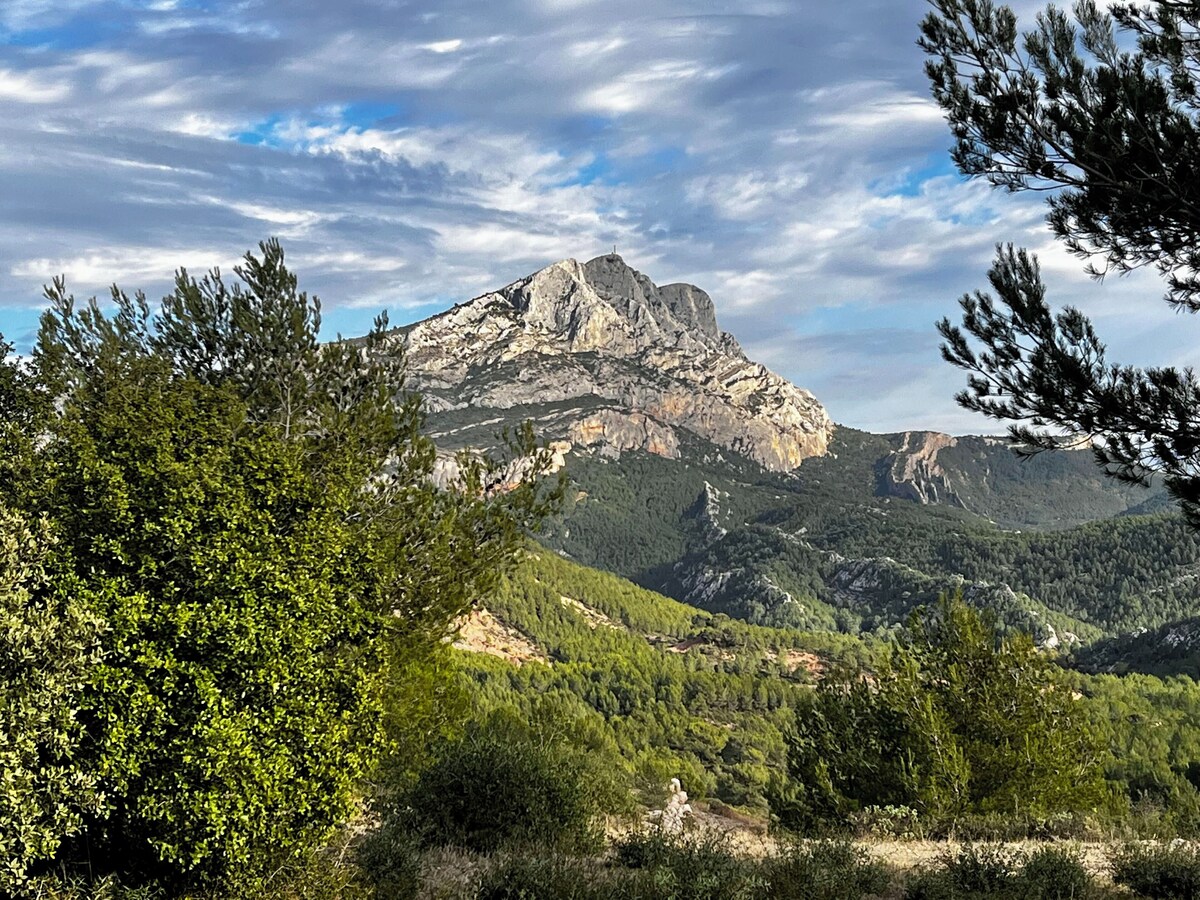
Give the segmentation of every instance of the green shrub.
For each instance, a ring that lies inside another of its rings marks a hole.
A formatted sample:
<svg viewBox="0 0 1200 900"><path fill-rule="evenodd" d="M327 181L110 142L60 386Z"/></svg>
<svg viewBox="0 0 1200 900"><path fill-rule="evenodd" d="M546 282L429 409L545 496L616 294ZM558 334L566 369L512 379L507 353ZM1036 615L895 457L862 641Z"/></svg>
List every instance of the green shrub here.
<svg viewBox="0 0 1200 900"><path fill-rule="evenodd" d="M399 822L389 821L368 836L359 847L356 858L367 879L374 887L378 896L390 900L407 900L416 896L420 888L421 882L420 850L417 838Z"/></svg>
<svg viewBox="0 0 1200 900"><path fill-rule="evenodd" d="M364 879L361 869L346 858L342 847L333 847L312 853L270 873L269 877L247 885L239 893L213 892L181 892L153 883L131 886L112 874L93 879L43 875L29 884L28 896L37 900L232 900L236 897L255 897L273 900L392 900L393 896L400 900L403 896L374 892Z"/></svg>
<svg viewBox="0 0 1200 900"><path fill-rule="evenodd" d="M1112 861L1114 882L1128 887L1140 895L1155 900L1193 900L1200 897L1200 850L1188 844L1158 845L1129 844L1116 853Z"/></svg>
<svg viewBox="0 0 1200 900"><path fill-rule="evenodd" d="M76 717L88 670L97 663L96 638L99 623L87 616L75 597L63 591L57 597L47 591L46 558L54 545L46 522L32 522L0 505L0 896L21 893L37 866L54 858L63 840L82 830L85 814L95 812L100 805L95 776L78 763L81 728Z"/></svg>
<svg viewBox="0 0 1200 900"><path fill-rule="evenodd" d="M857 900L865 896L882 894L892 879L886 866L871 859L866 852L846 841L820 841L786 848L780 855L765 864L770 886L767 896L779 900Z"/></svg>
<svg viewBox="0 0 1200 900"><path fill-rule="evenodd" d="M1028 855L994 846L967 846L957 853L944 856L936 867L927 869L910 878L904 893L905 900L974 900L978 898L1019 898L1023 900L1082 900L1096 895L1096 888L1078 853L1058 847L1045 847Z"/></svg>
<svg viewBox="0 0 1200 900"><path fill-rule="evenodd" d="M915 808L904 806L868 806L849 815L849 824L858 835L880 838L915 839L923 837L926 826Z"/></svg>
<svg viewBox="0 0 1200 900"><path fill-rule="evenodd" d="M682 839L670 837L657 829L630 833L618 840L614 847L614 857L619 864L627 868L637 870L654 868L662 863Z"/></svg>
<svg viewBox="0 0 1200 900"><path fill-rule="evenodd" d="M599 847L601 837L595 825L599 812L597 799L587 784L585 762L563 745L542 741L510 722L504 726L473 726L458 740L445 745L437 761L420 776L415 786L402 798L398 821L407 821L427 846L451 845L487 852L503 847L525 844L568 851L586 851Z"/></svg>
<svg viewBox="0 0 1200 900"><path fill-rule="evenodd" d="M547 855L523 855L506 857L484 875L474 900L605 900L619 896L631 896L614 885L609 883L587 861L552 853Z"/></svg>
<svg viewBox="0 0 1200 900"><path fill-rule="evenodd" d="M1018 879L1020 896L1029 900L1078 900L1091 896L1094 891L1092 878L1077 852L1057 847L1044 847L1032 853L1026 858Z"/></svg>
<svg viewBox="0 0 1200 900"><path fill-rule="evenodd" d="M1014 842L1026 840L1074 840L1098 837L1098 827L1095 818L1081 813L1057 813L1044 816L993 812L955 816L927 823L926 834L934 838L943 838L965 842Z"/></svg>
<svg viewBox="0 0 1200 900"><path fill-rule="evenodd" d="M1021 859L1019 854L994 846L966 846L954 854L945 854L936 867L924 870L911 878L905 889L904 900L965 900L977 897L1007 897L1019 896L1018 878Z"/></svg>
<svg viewBox="0 0 1200 900"><path fill-rule="evenodd" d="M166 900L167 894L157 887L145 885L135 888L126 887L114 876L109 875L91 882L85 879L64 879L48 876L33 880L29 886L29 895L40 900Z"/></svg>
<svg viewBox="0 0 1200 900"><path fill-rule="evenodd" d="M632 833L617 843L615 857L618 863L643 874L623 884L625 897L652 900L756 900L764 896L767 884L761 864L737 858L724 835L712 834L679 837L666 835L659 831Z"/></svg>

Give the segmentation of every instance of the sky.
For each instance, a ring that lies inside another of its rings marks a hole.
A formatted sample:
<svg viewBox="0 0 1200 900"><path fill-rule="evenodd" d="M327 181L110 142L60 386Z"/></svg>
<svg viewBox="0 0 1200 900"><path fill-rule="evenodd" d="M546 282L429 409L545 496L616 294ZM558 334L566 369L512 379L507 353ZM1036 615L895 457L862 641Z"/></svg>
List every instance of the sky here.
<svg viewBox="0 0 1200 900"><path fill-rule="evenodd" d="M106 295L111 284L161 297L179 266L198 274L216 265L226 272L262 239L279 236L302 288L321 296L328 331L361 334L384 308L395 325L415 321L566 258L585 260L612 249L659 284L688 281L712 294L721 326L738 338L749 355L814 393L840 424L879 432L924 428L960 433L998 433L999 424L959 409L952 398L966 376L940 360L935 321L955 314L961 294L984 286L996 242L1013 242L1038 252L1054 303L1076 305L1092 316L1114 359L1135 364L1193 364L1195 329L1161 302L1162 284L1145 272L1096 284L1047 232L1041 197L1008 194L959 176L948 161L949 132L929 94L916 41L924 0L738 0L726 3L635 0L0 0L0 333L27 351L36 328L44 284L62 273L76 296ZM1038 3L1012 4L1028 22Z"/></svg>

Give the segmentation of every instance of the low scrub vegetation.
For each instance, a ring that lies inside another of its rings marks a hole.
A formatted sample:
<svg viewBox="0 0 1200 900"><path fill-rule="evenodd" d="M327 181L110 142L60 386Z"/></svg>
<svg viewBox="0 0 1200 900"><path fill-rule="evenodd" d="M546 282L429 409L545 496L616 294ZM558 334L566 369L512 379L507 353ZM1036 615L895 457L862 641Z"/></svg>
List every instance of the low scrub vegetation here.
<svg viewBox="0 0 1200 900"><path fill-rule="evenodd" d="M676 836L652 832L631 835L618 842L607 860L570 858L554 854L502 857L481 879L474 900L601 900L606 897L615 900L857 900L883 895L893 880L890 872L847 843L822 843L790 848L765 859L744 858L733 851L727 839L717 834Z"/></svg>
<svg viewBox="0 0 1200 900"><path fill-rule="evenodd" d="M1165 845L1155 844L1128 844L1113 859L1113 879L1115 883L1127 886L1139 896L1157 900L1195 900L1200 897L1200 848L1180 842Z"/></svg>
<svg viewBox="0 0 1200 900"><path fill-rule="evenodd" d="M1028 854L996 846L966 846L956 853L947 853L939 863L910 877L903 893L905 900L974 900L978 898L1020 898L1024 900L1083 900L1105 896L1076 852L1056 846L1048 846Z"/></svg>
<svg viewBox="0 0 1200 900"><path fill-rule="evenodd" d="M444 746L439 759L421 774L414 785L397 799L387 821L391 831L404 826L422 846L454 846L486 853L522 845L573 852L595 851L602 843L597 821L605 809L604 794L589 777L589 760L565 743L538 734L514 719L493 727L475 726Z"/></svg>

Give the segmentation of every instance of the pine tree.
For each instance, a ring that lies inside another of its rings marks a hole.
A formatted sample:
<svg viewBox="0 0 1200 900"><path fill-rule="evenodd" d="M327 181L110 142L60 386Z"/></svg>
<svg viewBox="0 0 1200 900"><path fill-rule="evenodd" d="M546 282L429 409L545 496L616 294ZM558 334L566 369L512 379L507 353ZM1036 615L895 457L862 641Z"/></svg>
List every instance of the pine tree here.
<svg viewBox="0 0 1200 900"><path fill-rule="evenodd" d="M1166 301L1185 312L1200 311L1200 4L1192 0L1158 0L1147 5L1122 4L1103 12L1093 0L1075 3L1074 18L1051 6L1038 16L1034 29L1021 33L1013 10L986 0L933 0L934 9L923 22L920 44L930 57L926 69L956 141L952 156L961 171L1010 191L1047 191L1051 229L1097 278L1144 267L1157 268L1167 283ZM1052 312L1036 259L1021 249L1002 247L988 277L995 295L980 291L962 298L963 324L939 323L945 359L971 374L958 399L962 406L1010 423L1010 435L1027 453L1069 445L1090 446L1109 475L1140 484L1159 471L1193 526L1200 527L1200 385L1191 369L1141 368L1110 363L1092 323L1075 308Z"/></svg>
<svg viewBox="0 0 1200 900"><path fill-rule="evenodd" d="M78 305L60 279L51 286L32 365L0 367L0 435L15 452L0 483L0 499L27 521L45 521L54 542L40 576L17 592L17 616L75 605L100 628L98 656L76 694L71 681L46 702L79 751L64 755L105 797L82 822L60 816L58 836L39 845L38 853L184 889L247 890L311 851L371 788L368 779L387 755L393 767L414 763L436 717L407 685L446 679L441 657L453 620L510 568L556 494L539 480L548 458L526 429L514 442L525 478L513 486L511 460L463 457L455 489L438 490L431 479L436 451L424 434L420 399L404 390L402 362L388 345L384 318L364 340L320 342L320 303L299 290L278 243L266 242L238 268L231 287L216 270L198 282L179 272L174 292L154 312L144 296L113 289L110 313L94 300ZM36 742L38 721L21 714L15 732ZM22 534L5 520L0 536ZM73 657L63 637L64 665Z"/></svg>

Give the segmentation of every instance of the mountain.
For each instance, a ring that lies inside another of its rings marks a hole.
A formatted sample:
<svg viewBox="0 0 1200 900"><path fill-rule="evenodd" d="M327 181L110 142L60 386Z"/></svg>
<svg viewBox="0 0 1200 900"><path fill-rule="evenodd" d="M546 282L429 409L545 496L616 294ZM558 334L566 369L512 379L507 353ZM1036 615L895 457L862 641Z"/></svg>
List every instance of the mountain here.
<svg viewBox="0 0 1200 900"><path fill-rule="evenodd" d="M963 508L1009 528L1061 528L1111 516L1160 512L1173 508L1162 488L1147 490L1115 482L1102 474L1088 450L1068 450L1023 458L1014 453L1007 438L984 436L958 437L927 431L888 436L893 446L877 463L881 476L880 493L926 504L940 504Z"/></svg>
<svg viewBox="0 0 1200 900"><path fill-rule="evenodd" d="M718 329L711 297L687 283L657 286L613 253L582 264L569 259L398 332L396 339L406 352L412 385L426 396L435 437L448 445L473 446L491 441L498 423L530 418L541 435L611 457L635 449L677 460L686 433L754 461L769 471L791 471L807 458L825 454L834 426L815 397L746 357L734 338Z"/></svg>
<svg viewBox="0 0 1200 900"><path fill-rule="evenodd" d="M1071 645L1200 614L1200 584L1183 576L1200 563L1200 547L1157 487L1148 490L1105 480L1088 452L1063 452L1018 459L1004 439L913 431L879 436L835 425L815 397L747 358L735 339L718 328L711 297L691 284L657 285L612 254L581 263L568 259L392 334L407 357L411 384L427 397L430 433L443 450L492 446L499 430L528 420L551 441L572 482L566 507L541 538L547 546L587 566L602 569L694 606L757 623L853 633L887 631L942 592L961 588L971 602L995 609L1003 624L1032 631L1046 645Z"/></svg>

